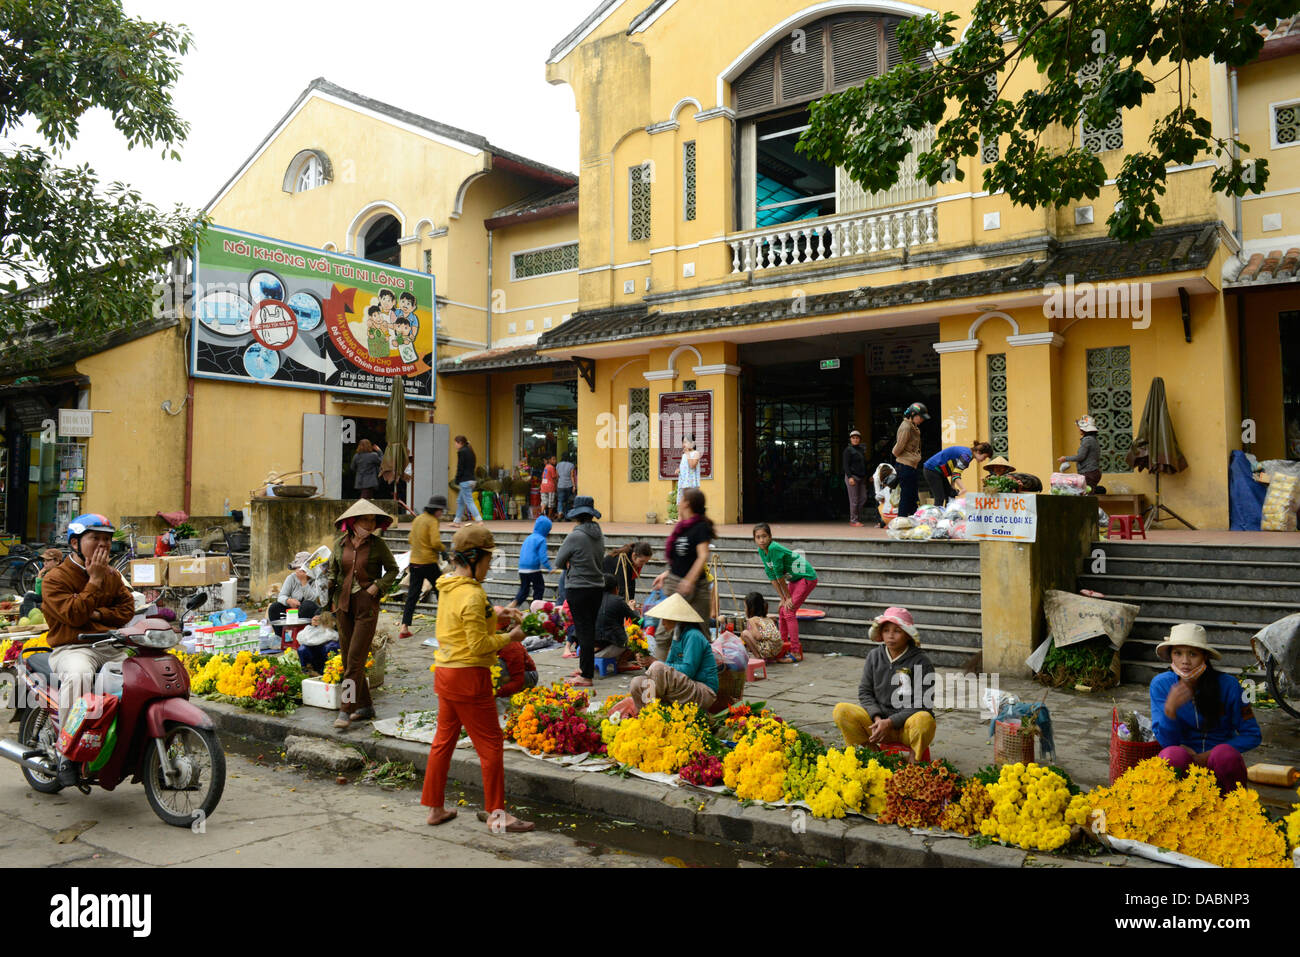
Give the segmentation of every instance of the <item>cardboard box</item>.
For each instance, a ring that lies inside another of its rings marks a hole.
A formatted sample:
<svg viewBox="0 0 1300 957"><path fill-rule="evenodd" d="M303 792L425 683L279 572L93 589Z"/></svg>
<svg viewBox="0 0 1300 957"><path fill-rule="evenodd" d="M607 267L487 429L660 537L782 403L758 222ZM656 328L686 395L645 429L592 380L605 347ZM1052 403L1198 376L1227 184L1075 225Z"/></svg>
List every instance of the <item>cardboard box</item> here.
<svg viewBox="0 0 1300 957"><path fill-rule="evenodd" d="M165 565L163 559L159 558L134 560L130 562L131 584L135 587L162 587L165 583Z"/></svg>
<svg viewBox="0 0 1300 957"><path fill-rule="evenodd" d="M199 557L189 556L166 557L166 581L169 586L193 587L219 584L229 579L233 574L229 555Z"/></svg>

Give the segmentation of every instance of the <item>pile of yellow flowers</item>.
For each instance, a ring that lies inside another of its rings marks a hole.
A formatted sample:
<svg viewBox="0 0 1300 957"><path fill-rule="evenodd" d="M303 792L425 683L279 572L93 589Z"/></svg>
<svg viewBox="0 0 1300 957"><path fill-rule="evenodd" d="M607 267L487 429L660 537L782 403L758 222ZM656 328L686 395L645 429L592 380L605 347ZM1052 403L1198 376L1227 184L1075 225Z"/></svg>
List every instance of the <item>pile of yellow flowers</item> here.
<svg viewBox="0 0 1300 957"><path fill-rule="evenodd" d="M794 728L777 721L754 725L727 755L723 763L724 775L723 783L734 790L737 798L770 802L782 801L785 793L785 781L789 765L786 748L798 741L798 733Z"/></svg>
<svg viewBox="0 0 1300 957"><path fill-rule="evenodd" d="M817 759L816 782L805 799L814 816L825 818L842 818L849 811L875 815L884 810L886 798L886 785L893 774L873 759L862 765L854 748L847 748L843 751L832 748Z"/></svg>
<svg viewBox="0 0 1300 957"><path fill-rule="evenodd" d="M324 670L319 680L327 684L338 684L342 679L344 668L341 653L336 651L330 654L326 660ZM367 658L365 668L367 672L374 666L374 657L371 653Z"/></svg>
<svg viewBox="0 0 1300 957"><path fill-rule="evenodd" d="M1141 841L1167 850L1179 852L1224 867L1286 867L1292 865L1286 854L1286 838L1278 827L1267 819L1255 791L1239 787L1225 796L1219 790L1214 774L1205 768L1193 765L1181 780L1167 762L1153 757L1130 769L1111 786L1095 790L1089 794L1096 816L1094 826L1112 836Z"/></svg>
<svg viewBox="0 0 1300 957"><path fill-rule="evenodd" d="M971 780L962 789L960 799L949 803L945 809L939 824L941 828L967 836L978 833L981 824L991 813L994 805L993 800L984 784L978 780Z"/></svg>
<svg viewBox="0 0 1300 957"><path fill-rule="evenodd" d="M1293 849L1300 848L1300 802L1292 806L1294 807L1292 813L1286 816L1283 820L1287 833L1287 839L1289 844ZM1297 797L1300 797L1300 788L1297 791Z"/></svg>
<svg viewBox="0 0 1300 957"><path fill-rule="evenodd" d="M218 693L237 698L252 697L258 677L272 668L271 662L264 658L255 659L251 651L242 651L235 657L234 661L220 671L215 683L215 689Z"/></svg>
<svg viewBox="0 0 1300 957"><path fill-rule="evenodd" d="M1050 852L1069 842L1071 825L1083 825L1088 817L1089 799L1082 795L1071 797L1065 779L1047 768L1036 764L1016 764L1002 766L999 780L986 789L993 803L991 814L980 823L980 833L1023 848Z"/></svg>
<svg viewBox="0 0 1300 957"><path fill-rule="evenodd" d="M690 761L693 754L704 747L704 730L697 705L676 703L668 706L656 701L642 709L636 716L616 723L609 720L602 722L602 739L607 743L609 755L622 764L634 766L645 772L673 773Z"/></svg>

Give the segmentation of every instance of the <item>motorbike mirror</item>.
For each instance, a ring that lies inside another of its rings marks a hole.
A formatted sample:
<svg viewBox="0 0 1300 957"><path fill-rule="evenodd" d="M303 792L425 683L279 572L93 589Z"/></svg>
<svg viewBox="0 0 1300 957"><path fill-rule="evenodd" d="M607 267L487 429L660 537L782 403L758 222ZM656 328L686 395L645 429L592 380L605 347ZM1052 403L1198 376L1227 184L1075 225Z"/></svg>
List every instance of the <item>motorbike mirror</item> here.
<svg viewBox="0 0 1300 957"><path fill-rule="evenodd" d="M192 611L200 607L207 602L209 596L205 593L199 592L190 597L186 602L186 610Z"/></svg>

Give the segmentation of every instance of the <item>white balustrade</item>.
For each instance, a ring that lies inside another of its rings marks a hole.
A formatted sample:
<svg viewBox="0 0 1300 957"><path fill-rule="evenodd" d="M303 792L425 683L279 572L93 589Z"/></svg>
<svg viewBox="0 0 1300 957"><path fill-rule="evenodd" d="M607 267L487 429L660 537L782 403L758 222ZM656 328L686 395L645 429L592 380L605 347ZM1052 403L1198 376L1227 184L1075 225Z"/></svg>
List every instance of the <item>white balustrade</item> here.
<svg viewBox="0 0 1300 957"><path fill-rule="evenodd" d="M728 240L732 255L732 274L761 271L790 265L815 263L937 243L937 207L933 205L903 210L853 214L803 226L784 225L750 232Z"/></svg>

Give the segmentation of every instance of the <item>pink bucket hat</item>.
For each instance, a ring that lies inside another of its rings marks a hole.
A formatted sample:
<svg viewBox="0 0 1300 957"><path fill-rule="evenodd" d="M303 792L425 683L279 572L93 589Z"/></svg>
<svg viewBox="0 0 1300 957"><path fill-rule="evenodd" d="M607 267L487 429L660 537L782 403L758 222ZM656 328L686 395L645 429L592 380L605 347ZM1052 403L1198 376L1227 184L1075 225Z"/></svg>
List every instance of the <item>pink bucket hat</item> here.
<svg viewBox="0 0 1300 957"><path fill-rule="evenodd" d="M869 634L869 641L882 641L879 630L884 622L891 622L902 628L916 646L920 647L919 631L915 625L911 614L907 609L900 607L889 607L883 614L874 619Z"/></svg>

